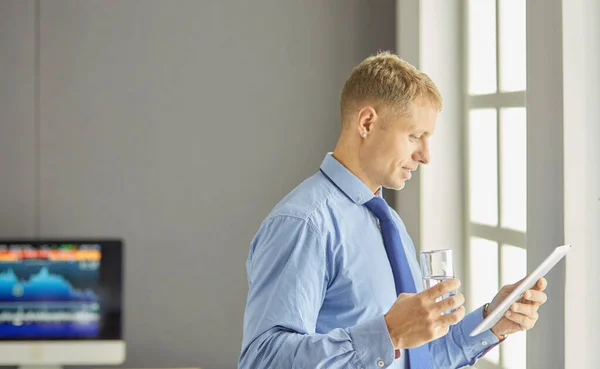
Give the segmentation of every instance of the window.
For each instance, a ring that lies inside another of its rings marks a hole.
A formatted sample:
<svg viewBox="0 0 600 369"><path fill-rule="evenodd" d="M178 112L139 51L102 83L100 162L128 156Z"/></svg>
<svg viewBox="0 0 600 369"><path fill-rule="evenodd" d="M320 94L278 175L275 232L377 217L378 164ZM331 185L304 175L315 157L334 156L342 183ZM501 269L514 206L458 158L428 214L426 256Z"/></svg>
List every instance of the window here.
<svg viewBox="0 0 600 369"><path fill-rule="evenodd" d="M465 106L466 162L465 195L466 263L468 267L467 290L468 307L472 310L491 300L502 285L513 283L524 277L526 273L526 146L526 61L525 0L465 0L465 31ZM525 343L525 333L517 333L485 356L476 367L482 369L521 369L526 367Z"/></svg>

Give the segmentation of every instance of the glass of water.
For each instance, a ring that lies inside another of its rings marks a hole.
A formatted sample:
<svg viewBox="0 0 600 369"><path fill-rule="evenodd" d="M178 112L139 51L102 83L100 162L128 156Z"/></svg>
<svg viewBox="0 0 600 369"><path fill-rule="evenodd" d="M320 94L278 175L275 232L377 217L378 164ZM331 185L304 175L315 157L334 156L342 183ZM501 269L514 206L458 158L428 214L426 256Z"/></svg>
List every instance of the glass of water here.
<svg viewBox="0 0 600 369"><path fill-rule="evenodd" d="M443 281L454 278L454 268L452 250L450 249L444 249L440 250L436 250L422 251L420 254L420 265L425 289L428 289ZM442 296L436 300L438 302L457 293L453 291ZM446 311L445 314L446 314L452 311Z"/></svg>

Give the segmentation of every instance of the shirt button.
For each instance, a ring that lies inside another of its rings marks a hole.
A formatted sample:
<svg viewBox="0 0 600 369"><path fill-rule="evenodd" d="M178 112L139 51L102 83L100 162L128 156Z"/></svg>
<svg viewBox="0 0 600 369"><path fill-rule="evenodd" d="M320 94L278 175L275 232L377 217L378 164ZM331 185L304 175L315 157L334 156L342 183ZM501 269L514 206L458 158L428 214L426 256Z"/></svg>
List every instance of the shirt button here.
<svg viewBox="0 0 600 369"><path fill-rule="evenodd" d="M385 364L383 360L378 360L377 365L380 367L384 367Z"/></svg>
<svg viewBox="0 0 600 369"><path fill-rule="evenodd" d="M357 196L357 201L361 201L362 200L362 196L360 195Z"/></svg>
<svg viewBox="0 0 600 369"><path fill-rule="evenodd" d="M484 340L480 343L484 346L487 346L488 344L488 342Z"/></svg>

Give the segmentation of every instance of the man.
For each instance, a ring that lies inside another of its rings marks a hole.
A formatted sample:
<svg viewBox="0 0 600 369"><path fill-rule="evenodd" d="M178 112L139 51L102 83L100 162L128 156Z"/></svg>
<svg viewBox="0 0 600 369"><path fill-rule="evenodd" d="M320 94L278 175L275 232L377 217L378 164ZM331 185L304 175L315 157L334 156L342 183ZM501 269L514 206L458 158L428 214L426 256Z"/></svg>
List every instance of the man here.
<svg viewBox="0 0 600 369"><path fill-rule="evenodd" d="M342 131L334 152L326 156L318 172L303 182L280 202L264 221L252 242L247 262L249 289L244 321L244 335L239 367L244 369L283 368L324 369L351 368L404 368L411 369L456 368L472 364L509 334L532 328L538 318L537 310L546 300L544 278L491 330L474 337L468 335L482 320L487 311L497 305L517 284L503 287L493 301L465 316L464 297L460 294L437 302L439 296L458 290L460 283L457 279L448 280L422 292L421 277L413 244L400 217L381 198L381 187L401 190L418 166L429 162L429 138L433 134L442 100L438 90L430 78L393 54L381 53L366 59L352 71L342 90L341 99Z"/></svg>

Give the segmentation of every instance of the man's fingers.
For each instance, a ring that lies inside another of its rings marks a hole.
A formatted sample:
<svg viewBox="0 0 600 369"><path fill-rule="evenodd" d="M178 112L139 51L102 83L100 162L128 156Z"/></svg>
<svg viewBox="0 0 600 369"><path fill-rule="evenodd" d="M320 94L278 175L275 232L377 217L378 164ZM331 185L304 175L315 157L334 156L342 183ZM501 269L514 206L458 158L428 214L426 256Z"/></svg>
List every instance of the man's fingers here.
<svg viewBox="0 0 600 369"><path fill-rule="evenodd" d="M503 286L501 289L501 291L505 292L507 294L511 293L515 288L527 278L527 276L522 279L512 284L508 284Z"/></svg>
<svg viewBox="0 0 600 369"><path fill-rule="evenodd" d="M544 278L540 278L542 279L539 279L535 286L533 288L536 290L540 291L544 291L547 287L547 280Z"/></svg>
<svg viewBox="0 0 600 369"><path fill-rule="evenodd" d="M543 291L547 288L547 280L544 278L540 278L532 288L532 290ZM505 292L509 293L511 292L530 275L528 274L527 276L520 280L512 284L504 286L503 289Z"/></svg>
<svg viewBox="0 0 600 369"><path fill-rule="evenodd" d="M437 306L440 313L446 311L455 309L463 305L465 301L464 295L462 294L457 294L457 295L446 298L437 303Z"/></svg>
<svg viewBox="0 0 600 369"><path fill-rule="evenodd" d="M512 303L510 310L516 313L522 314L531 317L537 317L538 305L525 304L521 303L514 303L513 305Z"/></svg>
<svg viewBox="0 0 600 369"><path fill-rule="evenodd" d="M505 313L505 317L509 320L516 323L520 326L522 330L528 330L534 327L535 323L536 323L538 318L538 314L536 312L533 317L528 316L518 313L513 312L509 310Z"/></svg>
<svg viewBox="0 0 600 369"><path fill-rule="evenodd" d="M545 303L547 300L547 296L544 292L536 290L530 290L526 291L523 297L525 301L540 305Z"/></svg>
<svg viewBox="0 0 600 369"><path fill-rule="evenodd" d="M442 282L431 288L424 291L427 297L431 300L435 300L440 297L454 291L458 290L460 288L461 284L460 280L453 278Z"/></svg>
<svg viewBox="0 0 600 369"><path fill-rule="evenodd" d="M459 306L454 312L444 315L440 317L440 321L441 325L445 326L457 324L458 323L464 318L465 314L465 307L463 306Z"/></svg>

